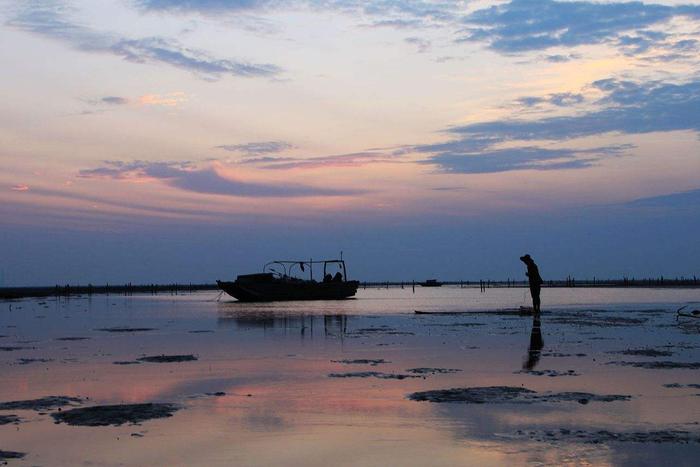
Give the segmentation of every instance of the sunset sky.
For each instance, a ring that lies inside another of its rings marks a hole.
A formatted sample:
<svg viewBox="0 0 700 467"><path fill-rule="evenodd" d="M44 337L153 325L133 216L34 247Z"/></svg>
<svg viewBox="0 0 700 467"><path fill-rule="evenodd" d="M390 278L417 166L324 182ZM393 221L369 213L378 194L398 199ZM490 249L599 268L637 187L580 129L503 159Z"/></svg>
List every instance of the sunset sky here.
<svg viewBox="0 0 700 467"><path fill-rule="evenodd" d="M524 278L518 256L529 252L539 264L543 277L692 276L700 271L700 2L614 2L515 0L510 2L393 0L174 0L0 1L0 281L0 285L125 282L207 282L257 270L268 260L346 256L351 277L363 280L482 279Z"/></svg>

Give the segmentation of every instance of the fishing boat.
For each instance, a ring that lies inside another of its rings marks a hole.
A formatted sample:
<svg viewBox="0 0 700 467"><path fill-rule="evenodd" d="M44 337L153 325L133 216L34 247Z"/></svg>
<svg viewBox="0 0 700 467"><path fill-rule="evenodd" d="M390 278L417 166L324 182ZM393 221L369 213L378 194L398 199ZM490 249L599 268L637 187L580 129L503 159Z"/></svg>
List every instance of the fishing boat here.
<svg viewBox="0 0 700 467"><path fill-rule="evenodd" d="M331 259L318 261L272 261L266 264L261 273L238 275L235 281L217 281L218 287L224 292L242 302L259 302L305 300L336 300L345 299L355 296L360 281L347 279L347 272L345 261L341 259ZM313 265L323 265L323 278L320 282L315 280L313 274ZM294 275L308 271L308 279L299 278ZM336 270L335 276L330 274L331 270Z"/></svg>
<svg viewBox="0 0 700 467"><path fill-rule="evenodd" d="M418 284L422 287L441 287L443 284L435 279L429 279L424 282Z"/></svg>

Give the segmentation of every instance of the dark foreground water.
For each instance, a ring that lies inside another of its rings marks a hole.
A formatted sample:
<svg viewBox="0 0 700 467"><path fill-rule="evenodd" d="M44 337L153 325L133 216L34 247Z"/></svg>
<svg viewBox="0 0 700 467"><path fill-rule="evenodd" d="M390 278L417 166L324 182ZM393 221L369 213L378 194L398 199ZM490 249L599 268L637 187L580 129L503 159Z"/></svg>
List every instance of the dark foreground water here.
<svg viewBox="0 0 700 467"><path fill-rule="evenodd" d="M320 466L584 464L607 465L696 465L700 455L700 319L676 317L679 306L700 307L700 290L598 289L543 289L542 349L531 348L533 317L497 311L528 304L524 289L443 289L361 290L354 301L245 305L206 292L182 296L121 296L0 302L0 455L13 465L232 465ZM489 314L416 315L414 311L493 311Z"/></svg>

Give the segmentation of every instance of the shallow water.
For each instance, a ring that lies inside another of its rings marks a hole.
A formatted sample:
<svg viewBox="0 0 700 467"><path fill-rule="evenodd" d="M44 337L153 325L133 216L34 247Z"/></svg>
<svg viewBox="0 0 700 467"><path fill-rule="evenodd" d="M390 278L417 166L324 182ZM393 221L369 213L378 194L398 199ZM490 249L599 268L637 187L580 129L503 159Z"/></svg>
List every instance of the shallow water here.
<svg viewBox="0 0 700 467"><path fill-rule="evenodd" d="M24 459L8 461L15 465L391 465L502 465L506 464L695 465L700 451L700 387L700 372L682 366L700 362L700 324L690 318L677 321L676 308L700 300L699 289L543 289L542 350L532 372L522 372L531 339L532 317L504 314L416 315L414 311L490 311L527 305L525 289L429 289L409 288L359 290L357 300L244 305L209 292L175 296L121 296L0 302L0 347L13 350L0 351L0 403L52 396L81 397L80 407L153 402L178 404L179 409L170 417L117 426L75 426L53 423L58 408L35 410L0 410L0 416L17 415L21 422L0 425L0 450L26 452ZM415 401L407 397L414 392L490 386L531 389L537 397L528 401L492 399L480 404ZM570 400L553 397L567 392L630 396L629 400L603 402L578 396ZM638 368L633 362L672 362L670 369ZM196 358L146 359L142 356L194 356ZM462 370L458 371L412 370L417 368ZM354 360L384 360L380 362L349 363Z"/></svg>

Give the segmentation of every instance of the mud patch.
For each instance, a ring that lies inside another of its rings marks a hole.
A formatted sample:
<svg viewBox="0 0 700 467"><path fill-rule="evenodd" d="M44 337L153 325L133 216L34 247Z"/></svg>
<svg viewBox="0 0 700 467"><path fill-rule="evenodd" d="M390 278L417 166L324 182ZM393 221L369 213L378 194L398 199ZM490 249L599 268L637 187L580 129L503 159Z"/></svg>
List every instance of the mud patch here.
<svg viewBox="0 0 700 467"><path fill-rule="evenodd" d="M14 424L18 424L22 421L21 420L20 418L13 414L11 415L0 415L0 425Z"/></svg>
<svg viewBox="0 0 700 467"><path fill-rule="evenodd" d="M549 323L593 327L614 327L635 326L643 324L647 322L649 318L636 318L617 316L607 316L600 313L578 312L572 313L559 313L548 319Z"/></svg>
<svg viewBox="0 0 700 467"><path fill-rule="evenodd" d="M15 362L19 365L26 365L34 363L46 363L55 361L53 359L41 358L20 358Z"/></svg>
<svg viewBox="0 0 700 467"><path fill-rule="evenodd" d="M557 377L568 376L580 376L580 374L573 370L560 371L558 370L522 370L514 373L527 374L537 376Z"/></svg>
<svg viewBox="0 0 700 467"><path fill-rule="evenodd" d="M642 361L638 362L624 361L613 361L606 364L611 365L631 366L646 369L700 369L700 362L685 362L663 361Z"/></svg>
<svg viewBox="0 0 700 467"><path fill-rule="evenodd" d="M453 402L472 404L489 404L510 403L529 404L543 402L577 402L581 404L586 404L590 402L601 402L628 401L632 397L627 395L601 395L579 392L541 393L522 387L496 386L486 387L457 388L416 392L408 395L409 399L416 401L426 401L438 403Z"/></svg>
<svg viewBox="0 0 700 467"><path fill-rule="evenodd" d="M544 357L553 357L557 358L572 357L585 357L588 355L584 353L577 353L573 354L569 353L553 352L546 352L541 354Z"/></svg>
<svg viewBox="0 0 700 467"><path fill-rule="evenodd" d="M21 452L9 451L0 450L0 461L15 459L20 459L24 458L26 454Z"/></svg>
<svg viewBox="0 0 700 467"><path fill-rule="evenodd" d="M330 373L327 377L338 378L370 378L370 377L382 379L394 379L401 380L409 378L419 378L419 376L415 375L398 374L377 372L373 371L366 372L360 372L338 373Z"/></svg>
<svg viewBox="0 0 700 467"><path fill-rule="evenodd" d="M331 360L332 363L351 364L356 364L365 365L376 366L380 364L392 363L383 359L356 359L352 360L346 359L344 360Z"/></svg>
<svg viewBox="0 0 700 467"><path fill-rule="evenodd" d="M91 338L89 337L75 337L70 336L66 337L61 337L55 338L55 340L60 341L77 341L88 340Z"/></svg>
<svg viewBox="0 0 700 467"><path fill-rule="evenodd" d="M212 333L215 331L211 330L190 330L189 333Z"/></svg>
<svg viewBox="0 0 700 467"><path fill-rule="evenodd" d="M664 430L645 432L613 432L605 430L594 431L562 429L557 430L539 431L526 431L518 430L517 436L527 437L532 440L542 442L576 442L588 444L599 444L615 442L631 443L680 443L684 444L693 443L700 443L700 435L685 431L677 430Z"/></svg>
<svg viewBox="0 0 700 467"><path fill-rule="evenodd" d="M182 362L195 361L199 359L191 353L187 355L167 355L147 356L138 358L137 361L143 362L154 363L175 363Z"/></svg>
<svg viewBox="0 0 700 467"><path fill-rule="evenodd" d="M406 372L419 375L425 375L446 374L451 374L463 371L461 369L443 368L422 367L420 368L415 368L407 369Z"/></svg>
<svg viewBox="0 0 700 467"><path fill-rule="evenodd" d="M462 327L472 327L483 326L486 324L484 323L462 322L459 322L457 323L432 323L426 324L426 326L433 327L455 327L453 328Z"/></svg>
<svg viewBox="0 0 700 467"><path fill-rule="evenodd" d="M141 404L130 404L97 406L73 409L61 412L51 413L56 423L64 423L74 426L119 426L126 423L135 424L154 419L165 418L171 417L180 408L173 404L163 403L145 403Z"/></svg>
<svg viewBox="0 0 700 467"><path fill-rule="evenodd" d="M700 389L700 384L693 384L695 383L687 384L674 383L670 383L668 384L664 384L663 387L670 388L689 388Z"/></svg>
<svg viewBox="0 0 700 467"><path fill-rule="evenodd" d="M114 333L125 333L144 332L157 330L154 328L148 328L142 327L144 328L130 327L112 327L108 328L100 328L95 330L100 331Z"/></svg>
<svg viewBox="0 0 700 467"><path fill-rule="evenodd" d="M4 402L0 402L0 410L32 410L39 411L72 405L79 404L83 402L81 398L66 396L49 396L38 399L17 401Z"/></svg>
<svg viewBox="0 0 700 467"><path fill-rule="evenodd" d="M0 346L0 351L8 352L22 350L31 350L36 349L35 347L19 346Z"/></svg>
<svg viewBox="0 0 700 467"><path fill-rule="evenodd" d="M638 349L629 349L618 351L610 351L605 353L614 354L619 354L633 356L660 357L669 357L675 354L671 351L667 350L659 350L652 348L640 348Z"/></svg>
<svg viewBox="0 0 700 467"><path fill-rule="evenodd" d="M138 361L137 361L114 361L113 364L118 365L137 365L142 363Z"/></svg>
<svg viewBox="0 0 700 467"><path fill-rule="evenodd" d="M384 326L365 328L361 328L350 332L345 335L353 337L367 337L376 335L380 336L389 335L414 335L414 333L409 331L400 331L396 329L384 325Z"/></svg>

